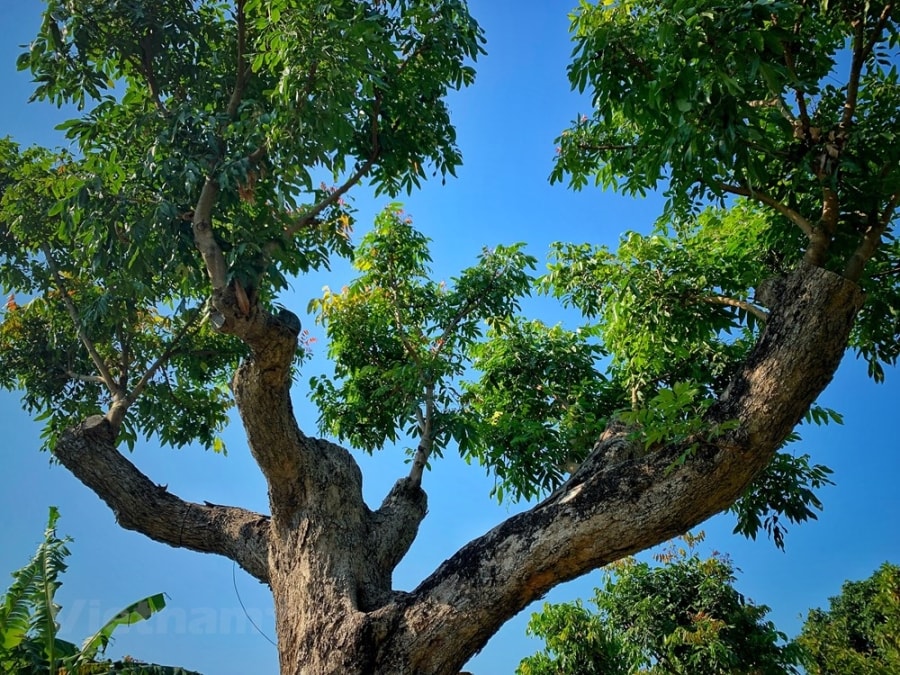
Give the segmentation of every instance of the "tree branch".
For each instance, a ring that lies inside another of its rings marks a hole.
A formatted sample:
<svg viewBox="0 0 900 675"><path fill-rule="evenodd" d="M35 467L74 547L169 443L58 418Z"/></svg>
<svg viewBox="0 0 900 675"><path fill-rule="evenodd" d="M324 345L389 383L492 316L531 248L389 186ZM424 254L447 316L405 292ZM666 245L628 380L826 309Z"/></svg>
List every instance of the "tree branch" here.
<svg viewBox="0 0 900 675"><path fill-rule="evenodd" d="M787 218L801 229L808 237L812 238L814 233L814 227L812 223L796 211L779 201L759 191L741 186L732 185L724 183L720 183L716 186L721 190L733 194L747 197L768 206Z"/></svg>
<svg viewBox="0 0 900 675"><path fill-rule="evenodd" d="M433 447L432 426L434 411L434 384L430 381L425 387L424 397L425 401L425 411L423 415L417 407L416 411L420 430L420 442L414 455L409 477L412 486L418 489L421 485L424 471Z"/></svg>
<svg viewBox="0 0 900 675"><path fill-rule="evenodd" d="M46 242L41 244L41 249L61 296L63 302L76 330L76 334L88 353L101 378L114 400L119 400L122 396L121 390L113 378L107 365L97 351L92 341L88 336L81 322L79 313L71 297L50 249Z"/></svg>
<svg viewBox="0 0 900 675"><path fill-rule="evenodd" d="M69 378L89 383L94 383L105 384L105 381L102 377L94 375L85 375L74 372L70 370L66 370L66 374Z"/></svg>
<svg viewBox="0 0 900 675"><path fill-rule="evenodd" d="M805 92L794 85L793 89L797 103L803 137L806 137L809 133L811 124L805 97ZM782 45L784 55L785 65L789 74L795 83L799 80L796 71L792 45L787 44ZM795 36L799 30L799 25L795 25L794 30Z"/></svg>
<svg viewBox="0 0 900 675"><path fill-rule="evenodd" d="M122 401L113 405L108 414L109 420L117 429L129 407L136 401L151 379L168 361L177 350L179 343L204 315L198 310L195 314L172 339L169 345L165 350L147 369L132 389Z"/></svg>
<svg viewBox="0 0 900 675"><path fill-rule="evenodd" d="M875 273L874 272L871 276L872 279L879 279L887 277L896 275L900 275L900 265L888 269Z"/></svg>
<svg viewBox="0 0 900 675"><path fill-rule="evenodd" d="M260 581L268 582L268 542L269 520L265 516L235 507L187 502L169 492L166 487L153 483L115 448L116 430L104 417L94 416L63 434L54 449L54 456L83 483L97 494L113 511L119 524L124 528L137 531L161 543L205 553L215 553L231 559Z"/></svg>
<svg viewBox="0 0 900 675"><path fill-rule="evenodd" d="M227 285L227 266L224 255L214 237L212 227L212 211L215 205L219 190L219 184L211 177L207 177L195 208L192 223L195 244L203 259L214 291L222 291Z"/></svg>
<svg viewBox="0 0 900 675"><path fill-rule="evenodd" d="M742 368L706 416L707 428L735 421L736 427L713 438L693 439L683 445L672 445L643 457L609 464L604 449L618 437L604 440L558 493L526 512L513 517L461 549L411 593L398 599L401 625L414 627L395 641L417 658L410 669L420 672L451 673L484 644L503 622L555 585L681 533L732 504L771 459L780 444L831 379L843 356L853 321L864 297L857 285L832 272L804 264L786 281L785 302L774 309L758 342ZM673 469L673 464L694 440L700 447L683 466ZM456 636L451 650L443 639L448 632Z"/></svg>
<svg viewBox="0 0 900 675"><path fill-rule="evenodd" d="M235 12L238 32L237 39L236 71L235 84L226 109L227 116L232 119L236 117L246 84L248 72L245 61L246 39L246 25L244 9L245 0L235 0Z"/></svg>
<svg viewBox="0 0 900 675"><path fill-rule="evenodd" d="M409 478L401 478L392 488L377 511L371 515L371 532L369 540L373 548L373 553L377 566L387 575L386 588L390 588L390 574L405 556L417 535L418 529L427 512L427 497L425 492Z"/></svg>
<svg viewBox="0 0 900 675"><path fill-rule="evenodd" d="M850 127L856 110L862 67L865 61L865 9L863 9L863 16L857 20L852 43L852 56L850 72L847 84L847 92L839 127L846 132Z"/></svg>
<svg viewBox="0 0 900 675"><path fill-rule="evenodd" d="M752 315L761 323L765 323L768 318L768 314L763 310L751 303L726 296L720 295L713 295L709 296L697 296L698 300L705 303L723 305L729 306L741 309Z"/></svg>
<svg viewBox="0 0 900 675"><path fill-rule="evenodd" d="M869 40L865 46L863 52L863 61L867 60L873 51L875 46L879 41L888 21L890 18L894 8L894 2L889 2L884 6L877 22L873 29Z"/></svg>
<svg viewBox="0 0 900 675"><path fill-rule="evenodd" d="M900 197L900 193L893 193L881 217L877 223L867 228L861 242L848 261L843 272L844 276L853 281L858 281L861 277L867 262L874 254L881 242L882 236L887 229L892 219Z"/></svg>
<svg viewBox="0 0 900 675"><path fill-rule="evenodd" d="M300 231L315 224L317 216L327 208L335 203L364 177L374 164L375 158L369 158L359 166L355 172L338 188L314 205L292 224L284 229L284 239L289 240ZM268 243L264 249L267 257L271 256L277 249L281 243L273 241Z"/></svg>
<svg viewBox="0 0 900 675"><path fill-rule="evenodd" d="M639 148L638 144L601 144L597 145L593 144L581 143L577 146L582 150L594 152L619 151L632 150Z"/></svg>

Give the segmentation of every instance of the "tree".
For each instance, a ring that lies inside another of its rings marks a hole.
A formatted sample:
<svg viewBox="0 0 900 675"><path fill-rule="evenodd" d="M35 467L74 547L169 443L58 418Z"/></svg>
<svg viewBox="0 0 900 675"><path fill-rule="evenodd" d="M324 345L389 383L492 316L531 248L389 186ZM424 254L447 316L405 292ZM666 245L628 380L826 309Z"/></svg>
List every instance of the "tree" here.
<svg viewBox="0 0 900 675"><path fill-rule="evenodd" d="M822 469L775 454L804 415L828 415L813 405L849 346L865 357L876 380L898 355L898 245L891 237L900 175L895 131L900 88L886 57L896 50L897 13L892 3L749 2L735 7L693 2L583 4L576 15L572 84L593 92L596 109L562 137L555 176L583 186L590 177L638 193L669 176L672 196L664 225L652 236L627 235L619 252L562 244L539 287L583 312L589 324L575 332L517 317L518 299L531 288L534 260L516 245L492 247L448 286L429 280L427 242L391 207L355 250L348 238L354 215L343 195L364 179L388 195L416 186L429 172L451 175L460 160L443 95L472 81L483 36L461 0L113 2L49 0L40 33L19 61L36 79L35 97L82 111L63 127L76 148L70 152L0 144L0 281L11 294L0 330L0 384L21 391L55 458L111 506L120 524L166 544L228 557L273 590L281 672L454 673L509 618L555 585L685 531L742 497L745 530L810 517ZM392 590L391 577L428 510L423 475L451 447L496 473L499 497L547 497L462 548L409 593ZM298 429L289 392L306 338L297 316L276 302L288 278L325 264L334 255L353 256L359 279L313 304L330 338L336 377L311 382L325 432L359 450L374 452L390 441L411 442L410 468L375 510L363 503L359 468L346 448ZM270 514L182 499L140 472L123 453L148 435L175 447L194 442L217 450L232 399L269 489ZM697 212L704 199L745 196L736 210ZM832 70L847 41L851 63L843 88L834 86Z"/></svg>
<svg viewBox="0 0 900 675"><path fill-rule="evenodd" d="M734 568L728 558L715 553L709 558L701 559L695 547L703 538L703 534L684 536L686 547L672 546L654 557L662 564L655 567L628 557L608 568L604 586L595 590L596 613L585 610L579 601L557 605L545 604L542 612L533 614L527 632L546 640L546 650L523 660L517 672L523 675L597 673L793 673L800 657L796 647L783 644L787 637L764 618L769 608L755 605L734 588Z"/></svg>
<svg viewBox="0 0 900 675"><path fill-rule="evenodd" d="M871 577L862 581L844 583L839 596L830 599L828 610L815 609L810 611L796 642L803 650L803 663L807 672L816 675L850 672L868 674L886 674L900 670L900 567L885 562Z"/></svg>
<svg viewBox="0 0 900 675"><path fill-rule="evenodd" d="M145 663L129 658L116 662L98 660L107 647L116 628L145 620L165 607L164 595L160 593L135 602L117 613L79 647L57 636L59 626L56 618L61 608L55 601L55 593L62 584L58 577L68 568L64 560L69 554L67 546L71 538L58 538L55 527L60 513L52 506L44 538L31 561L24 567L12 573L15 582L0 599L0 667L4 672L37 675L120 673L124 675L197 675L180 668Z"/></svg>
<svg viewBox="0 0 900 675"><path fill-rule="evenodd" d="M557 605L544 604L543 612L532 614L528 632L547 641L545 650L523 660L517 671L523 675L554 673L795 673L800 654L795 646L782 644L788 637L775 629L773 622L763 620L770 609L763 605L755 605L734 588L734 567L727 558L716 553L702 560L695 548L704 538L703 533L685 535L683 548L672 545L654 557L661 564L655 567L628 557L608 567L604 586L595 590L596 614L585 610L579 601Z"/></svg>

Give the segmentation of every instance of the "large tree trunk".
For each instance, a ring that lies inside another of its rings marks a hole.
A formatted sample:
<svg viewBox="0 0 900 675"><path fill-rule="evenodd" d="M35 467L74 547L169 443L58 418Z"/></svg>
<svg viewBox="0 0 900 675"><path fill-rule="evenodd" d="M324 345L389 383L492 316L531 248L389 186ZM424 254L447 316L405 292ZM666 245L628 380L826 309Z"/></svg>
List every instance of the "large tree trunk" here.
<svg viewBox="0 0 900 675"><path fill-rule="evenodd" d="M291 365L298 336L290 324L256 309L250 317L238 314L227 294L217 296L217 307L252 349L252 355L236 374L233 387L252 453L268 480L271 517L236 508L186 503L147 479L117 451L109 421L95 417L63 436L55 456L111 506L122 525L169 544L228 556L273 589L282 675L456 673L505 621L557 584L673 537L734 503L831 379L840 362L862 296L856 284L830 272L803 263L786 281L760 340L719 401L708 411L709 426L737 420L737 427L713 439L697 439L701 448L682 468L669 470L685 447L673 445L640 458L616 462L608 460L621 437L610 433L566 484L533 509L513 517L461 549L410 594L391 590L391 573L410 547L426 509L426 494L407 479L400 479L377 510L368 509L362 498L360 472L349 452L333 443L305 436L296 426L289 395Z"/></svg>

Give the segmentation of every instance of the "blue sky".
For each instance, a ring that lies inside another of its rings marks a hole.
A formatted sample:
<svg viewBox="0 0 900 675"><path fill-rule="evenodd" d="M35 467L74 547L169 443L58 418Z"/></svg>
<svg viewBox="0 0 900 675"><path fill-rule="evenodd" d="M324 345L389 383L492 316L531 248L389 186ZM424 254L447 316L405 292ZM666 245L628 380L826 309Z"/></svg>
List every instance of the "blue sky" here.
<svg viewBox="0 0 900 675"><path fill-rule="evenodd" d="M564 72L570 52L567 15L575 0L470 0L470 7L487 32L489 54L479 62L477 84L450 100L465 161L457 179L442 187L437 180L403 200L418 227L433 239L434 274L445 279L472 262L483 245L524 241L540 259L556 240L613 244L625 229L647 230L662 208L658 196L637 200L595 190L578 193L548 183L556 135L587 105L570 91ZM169 595L169 607L151 622L120 632L109 654L184 666L211 675L277 672L277 651L249 622L240 603L267 636L274 636L271 599L265 588L223 559L170 548L118 527L108 507L38 449L39 426L21 411L18 394L0 391L0 425L7 440L0 454L0 513L6 513L0 533L0 576L25 564L41 537L49 504L61 509L60 532L74 536L69 569L60 592L62 637L79 642L129 601L162 591ZM708 547L729 552L741 572L737 587L749 597L772 608L771 618L786 632L794 635L807 608L824 605L846 578L864 578L885 560L900 561L900 489L900 435L894 426L900 407L900 372L888 370L886 383L878 386L866 378L864 365L849 354L821 403L845 414L845 426L803 429L804 442L795 448L834 468L836 485L821 492L826 509L818 521L790 529L785 553L765 539L753 542L731 534L733 519L725 514L705 523ZM411 588L460 547L521 507L496 504L488 495L492 482L479 467L470 467L448 455L424 478L430 507L416 544L395 574L395 587ZM226 431L227 458L192 448L163 450L151 443L139 444L132 458L149 476L185 499L237 505L267 511L266 485L246 450L239 424ZM0 132L24 143L58 144L61 138L52 129L64 116L53 107L26 103L31 90L27 75L15 71L15 57L37 29L41 4L35 0L0 3L0 84ZM531 607L509 622L467 667L477 675L512 672L521 658L539 647L523 633ZM377 505L395 479L406 472L401 451L386 451L373 458L360 455L367 500ZM303 319L318 340L315 359L305 367L293 394L301 428L314 432L316 415L303 387L309 376L327 369L321 330ZM325 284L340 288L350 277L342 264L331 273L297 279L282 302L300 313ZM597 572L554 590L546 599L556 601L588 596L601 579ZM365 187L354 191L361 231L385 203ZM526 302L525 312L550 324L567 317L546 298Z"/></svg>

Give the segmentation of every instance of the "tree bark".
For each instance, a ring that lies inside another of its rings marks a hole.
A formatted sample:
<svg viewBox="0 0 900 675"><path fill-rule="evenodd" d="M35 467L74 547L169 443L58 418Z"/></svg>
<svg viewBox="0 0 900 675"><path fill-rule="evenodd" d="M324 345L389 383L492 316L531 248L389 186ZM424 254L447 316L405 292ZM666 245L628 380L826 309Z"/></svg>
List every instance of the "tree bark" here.
<svg viewBox="0 0 900 675"><path fill-rule="evenodd" d="M375 512L363 502L360 470L348 451L330 442L305 436L296 425L289 396L291 363L296 345L296 330L256 307L249 317L233 313L233 300L221 295L215 300L229 327L250 345L252 354L234 376L234 391L251 452L268 480L271 518L232 507L189 504L153 484L114 448L114 431L104 418L94 418L64 435L55 456L111 506L122 525L166 543L230 557L272 588L282 675L357 674L456 674L505 621L558 584L678 535L735 502L832 378L842 358L862 295L855 282L804 263L786 281L757 344L718 402L707 413L709 428L729 421L738 423L719 436L692 439L699 449L680 467L672 464L688 447L673 445L639 458L611 461L609 449L622 442L622 432L606 434L591 456L559 490L529 511L513 517L461 549L409 594L391 590L391 573L410 547L427 507L426 494L408 478L399 480Z"/></svg>

